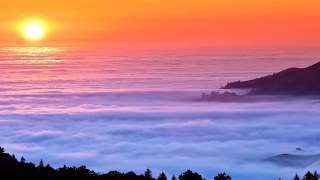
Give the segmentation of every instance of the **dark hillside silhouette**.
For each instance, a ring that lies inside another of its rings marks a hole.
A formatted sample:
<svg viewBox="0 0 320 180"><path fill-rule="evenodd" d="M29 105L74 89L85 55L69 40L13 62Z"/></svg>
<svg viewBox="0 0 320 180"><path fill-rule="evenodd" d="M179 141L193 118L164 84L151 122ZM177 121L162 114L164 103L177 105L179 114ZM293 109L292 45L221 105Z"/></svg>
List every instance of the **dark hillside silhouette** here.
<svg viewBox="0 0 320 180"><path fill-rule="evenodd" d="M316 95L320 95L320 62L306 68L290 68L274 74L263 77L241 82L241 81L232 82L227 84L223 89L231 89L238 88L253 89L248 95L290 95L297 96Z"/></svg>

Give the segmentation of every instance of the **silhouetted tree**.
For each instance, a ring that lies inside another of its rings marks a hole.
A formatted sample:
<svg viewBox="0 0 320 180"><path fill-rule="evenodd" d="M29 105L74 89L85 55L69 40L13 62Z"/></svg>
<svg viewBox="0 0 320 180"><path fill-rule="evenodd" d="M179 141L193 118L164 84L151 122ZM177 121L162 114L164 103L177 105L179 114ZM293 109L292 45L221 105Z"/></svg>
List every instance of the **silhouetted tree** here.
<svg viewBox="0 0 320 180"><path fill-rule="evenodd" d="M214 180L231 180L231 178L228 174L227 176L225 172L223 173L219 173L216 177L215 175Z"/></svg>
<svg viewBox="0 0 320 180"><path fill-rule="evenodd" d="M76 179L79 180L87 180L94 179L96 176L95 172L86 168L86 166L79 166L78 168L74 166L72 167L68 167L64 166L63 168L58 168L57 173L57 179L62 180ZM118 179L114 178L112 179L116 180Z"/></svg>
<svg viewBox="0 0 320 180"><path fill-rule="evenodd" d="M161 173L159 174L161 175L159 175L157 180L167 180L167 177L165 173L163 172Z"/></svg>
<svg viewBox="0 0 320 180"><path fill-rule="evenodd" d="M22 155L20 162L17 161L14 154L5 153L5 150L0 146L0 180L5 179L21 179L44 180L155 180L152 176L152 172L148 167L145 173L138 176L133 172L131 171L126 174L121 173L117 171L111 171L106 174L98 174L93 171L86 168L86 166L72 167L68 167L65 165L57 169L53 169L48 163L44 168L44 163L42 159L40 161L38 166L30 162L26 162L25 158ZM179 180L203 180L201 176L197 173L190 170L187 171L179 175ZM168 179L165 173L163 172L158 176L157 180L166 180ZM171 180L178 180L173 174ZM228 178L224 173L222 175ZM318 175L315 170L314 174Z"/></svg>
<svg viewBox="0 0 320 180"><path fill-rule="evenodd" d="M174 174L171 179L172 180L177 180L176 176Z"/></svg>
<svg viewBox="0 0 320 180"><path fill-rule="evenodd" d="M121 179L128 180L136 180L137 179L137 175L133 172L131 171L125 174L123 174Z"/></svg>
<svg viewBox="0 0 320 180"><path fill-rule="evenodd" d="M24 157L22 155L20 162L20 163L24 163L22 164L26 163L26 161Z"/></svg>
<svg viewBox="0 0 320 180"><path fill-rule="evenodd" d="M318 180L320 176L317 172L316 169L313 174L313 179L311 180Z"/></svg>
<svg viewBox="0 0 320 180"><path fill-rule="evenodd" d="M40 168L44 167L44 164L42 158L39 163L38 167L42 167Z"/></svg>
<svg viewBox="0 0 320 180"><path fill-rule="evenodd" d="M56 178L54 178L55 176L56 170L52 168L48 163L46 166L40 169L42 174L41 173L42 177L41 179L46 179L51 180Z"/></svg>
<svg viewBox="0 0 320 180"><path fill-rule="evenodd" d="M12 159L16 159L16 157L13 153L11 156Z"/></svg>
<svg viewBox="0 0 320 180"><path fill-rule="evenodd" d="M144 174L145 178L148 179L152 179L152 171L148 168L147 168Z"/></svg>
<svg viewBox="0 0 320 180"><path fill-rule="evenodd" d="M0 153L5 153L4 147L3 149L0 145Z"/></svg>
<svg viewBox="0 0 320 180"><path fill-rule="evenodd" d="M191 170L187 170L187 171L179 175L178 179L181 180L203 180L201 176L202 175L200 175L197 173L195 172L194 174Z"/></svg>
<svg viewBox="0 0 320 180"><path fill-rule="evenodd" d="M303 180L313 180L313 175L309 170L304 176L302 179Z"/></svg>
<svg viewBox="0 0 320 180"><path fill-rule="evenodd" d="M296 173L293 179L294 180L300 180L300 177L296 174L298 173Z"/></svg>
<svg viewBox="0 0 320 180"><path fill-rule="evenodd" d="M107 178L105 179L116 180L120 180L121 178L121 173L117 171L111 171L107 174Z"/></svg>
<svg viewBox="0 0 320 180"><path fill-rule="evenodd" d="M94 171L92 170L87 169L86 166L82 165L83 166L79 166L76 170L77 170L77 174L81 177L83 178L81 179L93 179L95 176L96 175Z"/></svg>

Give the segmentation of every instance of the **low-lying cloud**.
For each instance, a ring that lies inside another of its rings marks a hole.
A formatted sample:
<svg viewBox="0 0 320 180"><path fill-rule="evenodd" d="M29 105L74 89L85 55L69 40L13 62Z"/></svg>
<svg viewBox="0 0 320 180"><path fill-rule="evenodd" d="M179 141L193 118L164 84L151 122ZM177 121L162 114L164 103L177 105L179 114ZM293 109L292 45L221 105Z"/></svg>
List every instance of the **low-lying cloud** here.
<svg viewBox="0 0 320 180"><path fill-rule="evenodd" d="M26 101L17 102L12 96L3 96L0 105L0 129L2 137L0 142L7 152L14 153L19 159L22 155L29 161L37 163L42 159L54 167L59 167L64 165L75 166L84 165L99 172L107 172L111 170L118 170L122 172L133 171L141 173L148 167L152 169L155 176L162 171L170 175L178 175L188 169L198 172L208 179L213 178L217 173L226 172L235 179L275 179L280 177L284 179L291 179L296 172L302 174L309 170L316 170L316 164L304 168L280 167L270 164L261 163L260 160L265 158L283 153L296 153L295 148L299 147L315 154L320 152L320 136L318 118L320 114L318 110L320 104L315 104L309 99L295 99L288 101L268 101L249 103L224 103L188 101L184 99L177 100L167 94L167 98L159 99L156 92L152 96L147 92L149 98L136 101L139 97L129 98L128 93L114 99L105 97L115 96L113 93L93 96L70 95L61 97L40 97L36 96L20 97Z"/></svg>
<svg viewBox="0 0 320 180"><path fill-rule="evenodd" d="M216 88L223 86L228 82L251 79L274 73L290 67L306 67L317 62L320 56L316 49L298 49L277 51L273 49L222 49L162 51L154 52L143 51L139 52L69 48L0 48L1 77L0 84L0 144L7 152L15 154L17 158L24 156L26 160L37 164L42 159L54 167L84 165L98 172L107 172L114 169L123 172L133 171L141 174L148 166L156 177L162 170L170 177L173 173L177 176L188 169L198 172L207 179L212 179L217 173L226 172L235 180L250 179L258 180L283 179L292 179L295 173L302 175L309 170L313 171L319 166L319 162L304 168L280 167L259 161L265 158L283 153L303 153L294 150L298 147L311 154L320 153L319 110L319 100L305 99L267 98L263 101L235 103L196 102L203 92L208 94Z"/></svg>

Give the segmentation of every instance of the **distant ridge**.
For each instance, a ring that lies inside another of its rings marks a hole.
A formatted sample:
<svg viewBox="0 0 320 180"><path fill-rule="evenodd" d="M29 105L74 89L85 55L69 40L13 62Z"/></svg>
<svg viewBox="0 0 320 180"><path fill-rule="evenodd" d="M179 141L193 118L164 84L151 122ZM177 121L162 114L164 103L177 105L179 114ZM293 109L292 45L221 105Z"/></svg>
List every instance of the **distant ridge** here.
<svg viewBox="0 0 320 180"><path fill-rule="evenodd" d="M301 155L285 154L281 154L279 155L267 158L262 160L262 162L270 162L281 166L292 167L306 167L318 161L320 161L320 154L310 155Z"/></svg>
<svg viewBox="0 0 320 180"><path fill-rule="evenodd" d="M274 74L263 77L241 82L240 81L229 83L221 89L236 89L240 88L251 89L253 90L247 95L289 95L300 96L311 95L309 96L316 95L320 95L320 62L306 68L290 68Z"/></svg>

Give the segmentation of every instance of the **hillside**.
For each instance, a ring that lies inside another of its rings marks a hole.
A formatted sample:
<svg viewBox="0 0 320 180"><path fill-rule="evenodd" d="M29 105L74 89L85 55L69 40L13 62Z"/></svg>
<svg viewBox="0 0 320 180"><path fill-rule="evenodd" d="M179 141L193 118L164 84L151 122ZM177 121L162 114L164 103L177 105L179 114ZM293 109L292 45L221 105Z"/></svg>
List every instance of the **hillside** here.
<svg viewBox="0 0 320 180"><path fill-rule="evenodd" d="M306 167L318 161L320 161L320 154L312 155L300 155L286 154L282 154L280 155L279 155L267 158L262 160L262 162L270 162L281 166L294 167Z"/></svg>
<svg viewBox="0 0 320 180"><path fill-rule="evenodd" d="M248 95L293 95L298 96L311 95L309 96L316 95L320 95L320 62L306 68L290 68L274 74L263 77L241 82L242 81L233 82L226 85L223 89L236 89L240 88L251 89L253 90Z"/></svg>

